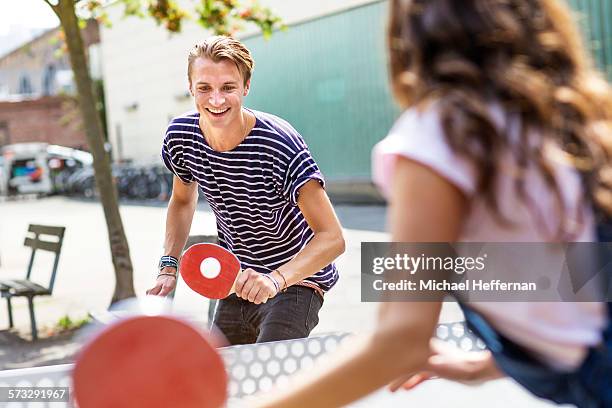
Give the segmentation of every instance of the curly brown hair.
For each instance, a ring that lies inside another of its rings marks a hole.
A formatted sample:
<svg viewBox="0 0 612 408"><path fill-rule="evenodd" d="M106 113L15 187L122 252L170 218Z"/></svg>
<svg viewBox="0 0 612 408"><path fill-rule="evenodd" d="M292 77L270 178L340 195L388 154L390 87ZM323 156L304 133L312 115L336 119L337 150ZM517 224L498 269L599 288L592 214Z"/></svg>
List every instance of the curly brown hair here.
<svg viewBox="0 0 612 408"><path fill-rule="evenodd" d="M612 151L612 95L610 86L594 68L582 43L579 32L568 7L558 0L391 0L388 42L392 86L396 99L404 108L421 107L435 100L447 142L454 151L467 157L475 164L479 175L477 188L502 222L508 222L500 212L495 193L496 181L499 171L496 162L501 152L511 152L522 174L534 164L556 197L561 216L556 236L567 240L571 233L565 206L544 146L550 140L582 175L586 189L596 206L612 214L612 181L610 159ZM499 104L506 113L518 118L521 126L519 143L511 143L507 130L496 128L489 107L492 101ZM529 205L529 197L519 176L515 184L517 194Z"/></svg>

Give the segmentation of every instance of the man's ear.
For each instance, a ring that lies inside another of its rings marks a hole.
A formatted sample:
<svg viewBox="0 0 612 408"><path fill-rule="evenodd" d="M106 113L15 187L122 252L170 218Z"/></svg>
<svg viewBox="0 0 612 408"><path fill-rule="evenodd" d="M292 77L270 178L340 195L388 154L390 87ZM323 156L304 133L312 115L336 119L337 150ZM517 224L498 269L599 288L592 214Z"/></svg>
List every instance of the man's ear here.
<svg viewBox="0 0 612 408"><path fill-rule="evenodd" d="M190 80L188 83L188 90L191 96L193 97L194 95L194 93L192 89L191 82Z"/></svg>
<svg viewBox="0 0 612 408"><path fill-rule="evenodd" d="M247 96L249 92L250 88L250 79L246 82L245 86L244 95L242 96Z"/></svg>

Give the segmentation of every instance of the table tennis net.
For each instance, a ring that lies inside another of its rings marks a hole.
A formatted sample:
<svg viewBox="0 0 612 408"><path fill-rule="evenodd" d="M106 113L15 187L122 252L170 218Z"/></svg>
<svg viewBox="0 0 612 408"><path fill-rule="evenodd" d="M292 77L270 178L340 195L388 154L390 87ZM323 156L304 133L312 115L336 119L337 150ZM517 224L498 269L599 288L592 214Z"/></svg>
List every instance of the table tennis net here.
<svg viewBox="0 0 612 408"><path fill-rule="evenodd" d="M225 363L230 380L229 391L229 398L239 398L270 389L275 385L281 386L286 383L291 375L299 370L308 369L316 365L325 364L325 359L329 357L337 347L351 336L348 332L331 334L299 339L228 347L220 350ZM484 343L468 330L463 322L439 324L436 329L436 337L452 344L466 351L473 351L486 349Z"/></svg>
<svg viewBox="0 0 612 408"><path fill-rule="evenodd" d="M265 343L225 347L219 350L224 360L229 378L229 406L240 406L239 399L287 382L291 374L303 369L307 369L316 365L325 364L325 359L329 359L335 349L352 335L348 333L335 333L307 338ZM0 371L0 386L36 387L70 386L73 364L52 365L50 366ZM485 348L484 343L468 330L463 322L439 324L436 329L436 336L466 351L481 350ZM27 407L27 403L14 402L12 407Z"/></svg>

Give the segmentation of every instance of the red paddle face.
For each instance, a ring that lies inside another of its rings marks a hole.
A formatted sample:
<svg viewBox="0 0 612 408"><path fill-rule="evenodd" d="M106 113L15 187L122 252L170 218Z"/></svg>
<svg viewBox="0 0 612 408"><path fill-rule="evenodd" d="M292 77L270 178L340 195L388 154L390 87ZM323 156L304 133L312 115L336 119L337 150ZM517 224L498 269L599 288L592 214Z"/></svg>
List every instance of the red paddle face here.
<svg viewBox="0 0 612 408"><path fill-rule="evenodd" d="M184 407L216 408L224 405L227 394L227 376L222 359L202 333L182 321L160 316L141 316L121 321L110 326L82 350L75 365L73 376L74 395L78 406L84 408L98 408L149 407L153 408Z"/></svg>
<svg viewBox="0 0 612 408"><path fill-rule="evenodd" d="M180 264L180 273L186 283L191 289L205 297L211 299L222 299L228 296L233 290L233 286L240 271L240 262L232 253L218 245L206 243L192 245L183 255Z"/></svg>

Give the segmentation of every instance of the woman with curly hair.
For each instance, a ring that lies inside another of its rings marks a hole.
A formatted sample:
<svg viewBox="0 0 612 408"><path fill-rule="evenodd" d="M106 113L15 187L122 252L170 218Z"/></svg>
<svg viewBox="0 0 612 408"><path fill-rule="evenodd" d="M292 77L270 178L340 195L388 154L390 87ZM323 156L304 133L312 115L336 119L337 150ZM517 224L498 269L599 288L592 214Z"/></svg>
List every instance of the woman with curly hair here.
<svg viewBox="0 0 612 408"><path fill-rule="evenodd" d="M390 198L389 221L393 242L596 242L596 214L607 218L612 208L610 156L612 149L612 94L606 81L593 69L567 5L557 0L391 0L388 39L392 88L404 111L386 138L374 148L374 178ZM380 306L379 323L373 335L341 355L333 365L290 388L273 395L264 406L342 406L390 383L392 389L411 388L433 376L460 381L485 380L508 375L534 394L548 400L585 407L612 407L612 334L609 302L476 303L463 305L467 324L483 338L490 351L465 354L452 353L431 340L441 309L441 301L384 303Z"/></svg>

